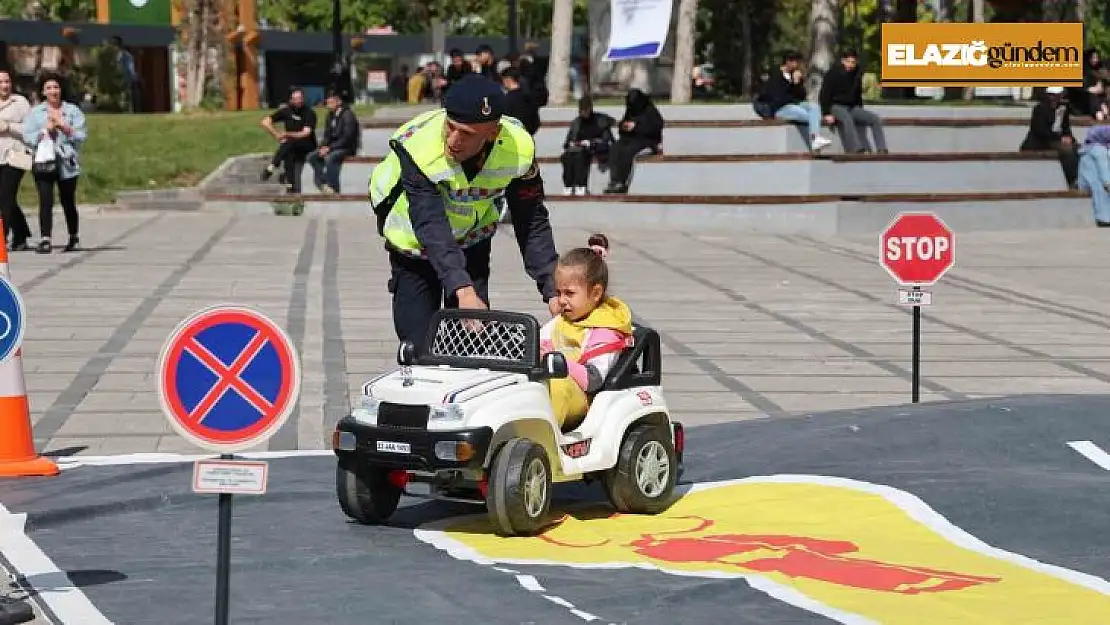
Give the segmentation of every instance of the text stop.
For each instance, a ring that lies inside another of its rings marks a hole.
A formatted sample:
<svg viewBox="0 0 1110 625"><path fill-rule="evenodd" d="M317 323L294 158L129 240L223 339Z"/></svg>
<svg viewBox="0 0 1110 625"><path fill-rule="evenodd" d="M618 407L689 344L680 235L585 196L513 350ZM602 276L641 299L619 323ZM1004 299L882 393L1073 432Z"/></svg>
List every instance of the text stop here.
<svg viewBox="0 0 1110 625"><path fill-rule="evenodd" d="M886 259L893 262L921 260L923 261L942 260L944 256L950 249L950 243L948 238L943 236L929 237L905 236L897 236L886 239Z"/></svg>

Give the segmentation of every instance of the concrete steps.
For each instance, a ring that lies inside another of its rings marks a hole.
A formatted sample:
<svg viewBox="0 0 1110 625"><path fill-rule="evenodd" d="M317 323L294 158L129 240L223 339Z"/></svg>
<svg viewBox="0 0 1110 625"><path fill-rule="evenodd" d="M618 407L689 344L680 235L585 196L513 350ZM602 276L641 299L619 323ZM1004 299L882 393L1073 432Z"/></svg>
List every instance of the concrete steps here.
<svg viewBox="0 0 1110 625"><path fill-rule="evenodd" d="M804 155L768 155L749 158L721 155L646 157L636 164L631 185L632 192L644 195L680 196L687 195L844 195L910 193L958 193L1021 191L1054 191L1067 189L1062 170L1051 153L1002 153L896 154L814 159ZM376 159L360 158L346 162L341 174L342 192L365 195ZM541 169L548 195L556 195L562 191L562 166L554 158L541 159ZM599 194L608 183L608 175L599 173L595 166L591 173L590 190ZM310 170L301 177L305 196L316 195Z"/></svg>
<svg viewBox="0 0 1110 625"><path fill-rule="evenodd" d="M618 230L633 221L639 227L678 227L711 229L716 232L756 232L837 236L879 234L900 211L933 211L959 232L1093 227L1090 199L1086 194L1070 191L1032 193L877 194L853 197L828 195L729 196L657 196L642 195L575 197L551 197L546 201L554 228L592 228ZM365 228L375 228L369 204L362 195L304 196L304 216L338 216L366 218ZM276 196L206 196L206 210L273 215Z"/></svg>
<svg viewBox="0 0 1110 625"><path fill-rule="evenodd" d="M800 125L749 120L733 121L670 123L664 131L664 150L669 154L679 155L716 154L764 154L809 152L809 146L805 128ZM889 149L893 152L935 152L940 153L973 151L1000 152L1017 150L1026 136L1028 125L1027 119L934 120L905 120L893 119L886 122L884 130ZM562 153L567 128L565 124L546 123L535 135L537 154L542 157L556 157ZM383 126L365 127L362 132L362 154L370 156L381 156L387 151L389 136L399 128L399 122ZM838 133L827 127L825 132L834 142L822 152L828 154L844 152ZM1082 142L1087 126L1075 125L1072 132Z"/></svg>
<svg viewBox="0 0 1110 625"><path fill-rule="evenodd" d="M1004 105L986 105L964 106L919 104L907 105L884 104L880 105L866 105L867 109L887 119L929 119L933 120L1003 118L1028 120L1032 104L1022 102ZM699 120L760 120L749 103L735 103L676 105L656 103L661 115L669 122ZM422 112L436 107L429 105L393 105L376 108L373 116L362 121L381 121L402 123ZM573 104L569 106L549 106L540 110L543 121L569 121L577 115L577 107ZM623 106L596 106L595 109L619 119L623 113Z"/></svg>
<svg viewBox="0 0 1110 625"><path fill-rule="evenodd" d="M204 198L200 190L189 188L176 188L135 191L124 191L117 193L116 203L104 207L108 210L147 210L170 211L197 211L202 209L204 205Z"/></svg>

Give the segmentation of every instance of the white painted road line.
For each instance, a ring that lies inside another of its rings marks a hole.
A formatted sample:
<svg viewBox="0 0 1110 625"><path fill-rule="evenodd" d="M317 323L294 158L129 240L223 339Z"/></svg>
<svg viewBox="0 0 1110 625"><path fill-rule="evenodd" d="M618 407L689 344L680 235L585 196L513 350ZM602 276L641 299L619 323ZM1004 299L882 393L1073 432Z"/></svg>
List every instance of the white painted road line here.
<svg viewBox="0 0 1110 625"><path fill-rule="evenodd" d="M112 621L107 619L72 581L25 533L26 514L13 514L0 503L0 552L15 570L16 574L22 576L37 598L47 605L56 617L66 624L97 625L112 625Z"/></svg>
<svg viewBox="0 0 1110 625"><path fill-rule="evenodd" d="M219 454L198 454L194 455L170 453L135 453L129 454L98 456L74 456L54 459L62 471L87 466L124 466L129 465L187 463L203 459L219 458ZM262 460L298 457L318 457L335 455L332 449L313 449L311 450L295 450L246 452L234 454L237 458L257 460Z"/></svg>
<svg viewBox="0 0 1110 625"><path fill-rule="evenodd" d="M1068 441L1066 444L1087 458L1092 462L1105 470L1110 471L1110 455L1091 441Z"/></svg>
<svg viewBox="0 0 1110 625"><path fill-rule="evenodd" d="M533 592L544 592L545 590L538 582L534 576L528 575L516 575L516 578L520 585L526 589Z"/></svg>

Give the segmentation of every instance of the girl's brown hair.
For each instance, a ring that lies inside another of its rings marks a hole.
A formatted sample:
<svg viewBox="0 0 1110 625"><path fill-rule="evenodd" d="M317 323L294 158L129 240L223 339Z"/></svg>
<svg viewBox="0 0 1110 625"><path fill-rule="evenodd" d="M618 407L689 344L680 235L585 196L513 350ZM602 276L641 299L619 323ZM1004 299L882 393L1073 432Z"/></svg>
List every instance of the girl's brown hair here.
<svg viewBox="0 0 1110 625"><path fill-rule="evenodd" d="M609 241L606 235L599 233L590 235L586 247L576 248L559 257L558 266L569 269L575 269L581 272L588 288L601 284L603 291L602 298L607 293L609 278L606 260L609 250Z"/></svg>

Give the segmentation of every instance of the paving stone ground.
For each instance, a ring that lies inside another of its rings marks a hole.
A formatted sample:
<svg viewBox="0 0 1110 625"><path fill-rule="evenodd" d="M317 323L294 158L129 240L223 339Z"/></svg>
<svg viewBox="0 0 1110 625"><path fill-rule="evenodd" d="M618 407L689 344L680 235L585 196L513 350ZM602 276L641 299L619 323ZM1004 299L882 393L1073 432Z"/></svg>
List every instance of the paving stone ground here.
<svg viewBox="0 0 1110 625"><path fill-rule="evenodd" d="M329 426L345 412L363 380L393 365L396 341L392 328L385 256L371 220L205 214L107 213L84 217L82 238L90 250L75 254L12 253L10 270L27 301L30 320L22 353L39 449L81 455L160 451L198 451L171 431L160 410L153 377L158 351L176 323L198 308L223 302L258 306L288 330L301 351L304 376L301 404L289 423L268 445L269 449L324 448ZM877 263L878 238L822 240L796 236L738 235L638 229L611 233L613 288L644 322L660 331L664 347L664 390L674 412L689 426L846 408L903 404L910 401L910 315L896 304L896 285ZM957 267L933 290L936 304L923 315L922 401L986 397L1024 393L1106 393L1110 388L1110 302L1100 287L1110 270L1104 261L1108 232L1095 230L958 234ZM526 274L508 231L495 239L493 296L494 307L544 314L545 310ZM588 232L562 228L556 235L561 250L585 242Z"/></svg>

